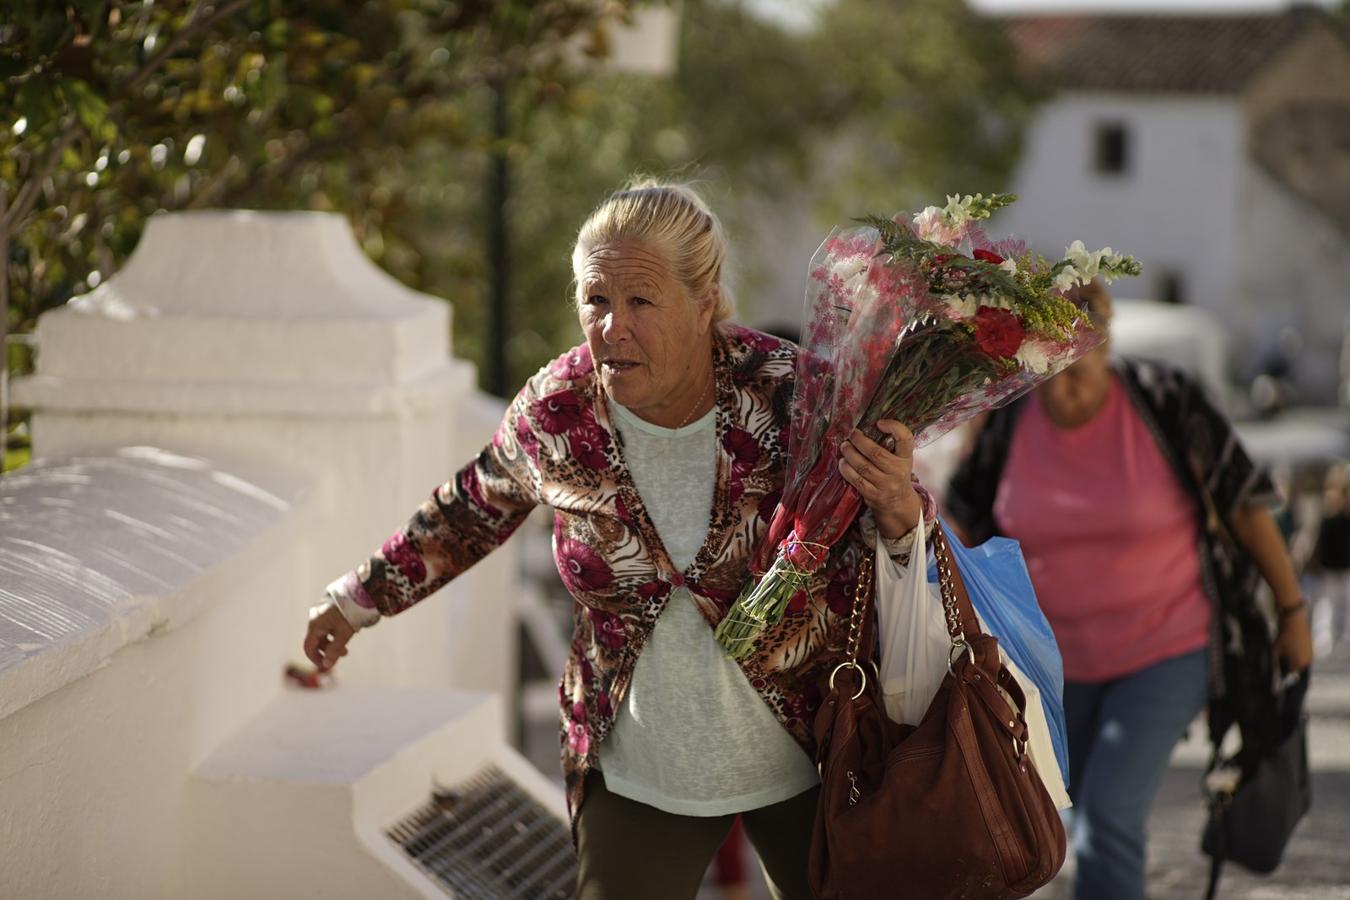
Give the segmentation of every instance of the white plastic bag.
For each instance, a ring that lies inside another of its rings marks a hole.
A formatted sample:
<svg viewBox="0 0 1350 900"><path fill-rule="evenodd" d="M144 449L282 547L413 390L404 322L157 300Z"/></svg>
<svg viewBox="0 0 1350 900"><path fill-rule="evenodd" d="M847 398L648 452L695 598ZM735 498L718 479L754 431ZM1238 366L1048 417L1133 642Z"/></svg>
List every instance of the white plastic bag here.
<svg viewBox="0 0 1350 900"><path fill-rule="evenodd" d="M946 625L939 586L927 582L926 538L922 519L915 530L909 565L900 567L891 559L879 535L876 541L876 596L880 641L880 680L886 713L895 721L918 726L948 671L951 639ZM1071 806L1060 771L1037 686L1013 662L1000 646L1000 658L1024 692L1026 703L1024 717L1028 727L1028 754L1057 809ZM976 613L982 630L988 632L988 626Z"/></svg>
<svg viewBox="0 0 1350 900"><path fill-rule="evenodd" d="M940 600L930 589L927 580L926 540L924 523L921 519L915 530L909 565L901 568L889 556L879 535L876 548L876 593L880 643L880 682L887 714L895 721L915 725L921 721L948 670L949 637Z"/></svg>

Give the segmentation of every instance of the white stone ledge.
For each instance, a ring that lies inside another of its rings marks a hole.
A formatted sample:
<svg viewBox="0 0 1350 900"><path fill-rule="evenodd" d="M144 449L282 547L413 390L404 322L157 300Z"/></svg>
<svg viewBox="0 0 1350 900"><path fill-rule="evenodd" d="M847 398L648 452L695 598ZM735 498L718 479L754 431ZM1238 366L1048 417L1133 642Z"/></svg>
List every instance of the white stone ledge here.
<svg viewBox="0 0 1350 900"><path fill-rule="evenodd" d="M326 886L323 896L364 897L446 897L446 892L415 867L384 833L390 826L427 802L434 784L455 785L494 764L562 822L566 821L563 793L500 741L502 706L495 695L422 689L337 687L319 690L288 689L195 769L190 790L190 850L195 871L204 875L199 897L274 896L315 896L315 880Z"/></svg>
<svg viewBox="0 0 1350 900"><path fill-rule="evenodd" d="M442 367L408 383L342 385L325 383L267 384L147 381L121 381L114 379L79 379L43 374L16 379L13 391L13 405L50 412L120 412L147 414L294 416L302 418L385 417L408 413L424 413L443 405L447 397L459 396L473 389L475 367L463 361L449 361Z"/></svg>
<svg viewBox="0 0 1350 900"><path fill-rule="evenodd" d="M291 529L298 532L304 520L305 483L274 472L242 472L202 459L177 455L151 447L131 447L57 460L41 460L0 479L0 719L106 664L108 659L128 644L175 629L202 612L211 594L200 589L204 578L228 578L236 566L251 566Z"/></svg>

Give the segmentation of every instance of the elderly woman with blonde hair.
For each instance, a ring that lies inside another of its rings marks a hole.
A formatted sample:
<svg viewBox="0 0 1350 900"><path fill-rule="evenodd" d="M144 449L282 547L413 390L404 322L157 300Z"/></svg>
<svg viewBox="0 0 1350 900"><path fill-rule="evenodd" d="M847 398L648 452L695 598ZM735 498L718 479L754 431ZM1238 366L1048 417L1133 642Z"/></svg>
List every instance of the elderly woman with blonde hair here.
<svg viewBox="0 0 1350 900"><path fill-rule="evenodd" d="M312 618L305 651L324 670L344 655L354 631L412 606L503 543L536 504L555 511L554 554L562 580L573 597L574 630L559 693L563 768L579 861L578 895L583 898L693 898L705 868L739 813L776 897L809 897L806 869L818 779L813 763L812 722L829 673L842 657L855 569L866 544L862 527L899 540L932 508L911 480L913 438L899 422L883 423L896 445L890 450L855 432L840 469L867 501L871 514L837 547L827 567L739 664L723 655L712 634L748 576L747 565L783 490L796 347L732 323L724 276L727 250L722 225L691 188L642 181L607 198L581 227L572 258L583 343L539 370L517 395L489 446L436 492L372 559L330 585L328 602Z"/></svg>

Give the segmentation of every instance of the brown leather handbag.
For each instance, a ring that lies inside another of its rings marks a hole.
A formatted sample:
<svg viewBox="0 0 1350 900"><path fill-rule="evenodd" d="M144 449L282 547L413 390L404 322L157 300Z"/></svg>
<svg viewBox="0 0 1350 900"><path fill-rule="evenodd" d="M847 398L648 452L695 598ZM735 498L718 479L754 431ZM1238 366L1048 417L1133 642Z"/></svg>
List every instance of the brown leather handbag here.
<svg viewBox="0 0 1350 900"><path fill-rule="evenodd" d="M982 632L940 526L933 534L946 621L952 641L948 672L918 728L896 723L887 716L876 682L858 661L859 645L870 646L872 575L870 556L861 567L851 615L847 660L832 672L829 693L814 722L822 784L809 863L811 887L822 900L997 898L1023 898L1049 881L1065 862L1066 837L1058 812L1028 756L1024 694L1000 660L996 638Z"/></svg>

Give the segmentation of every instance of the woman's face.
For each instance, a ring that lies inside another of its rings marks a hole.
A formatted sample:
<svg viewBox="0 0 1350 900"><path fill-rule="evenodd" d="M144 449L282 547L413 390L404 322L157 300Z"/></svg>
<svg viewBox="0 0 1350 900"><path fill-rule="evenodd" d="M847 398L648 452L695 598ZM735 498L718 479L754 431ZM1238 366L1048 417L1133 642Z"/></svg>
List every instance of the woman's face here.
<svg viewBox="0 0 1350 900"><path fill-rule="evenodd" d="M1042 384L1037 391L1043 407L1052 421L1061 428L1069 428L1084 424L1100 409L1108 394L1110 385L1109 321L1112 314L1112 305L1109 295L1102 291L1094 295L1089 306L1089 313L1095 326L1108 332L1108 340L1059 373Z"/></svg>
<svg viewBox="0 0 1350 900"><path fill-rule="evenodd" d="M673 428L681 423L705 394L711 361L710 327L714 305L709 297L699 304L691 303L682 285L674 278L664 259L645 244L632 241L596 246L586 259L581 273L579 319L603 386L610 398L651 423Z"/></svg>
<svg viewBox="0 0 1350 900"><path fill-rule="evenodd" d="M1110 387L1109 348L1104 344L1088 353L1076 362L1042 384L1037 391L1043 406L1053 422L1060 427L1073 427L1086 423L1100 408Z"/></svg>

